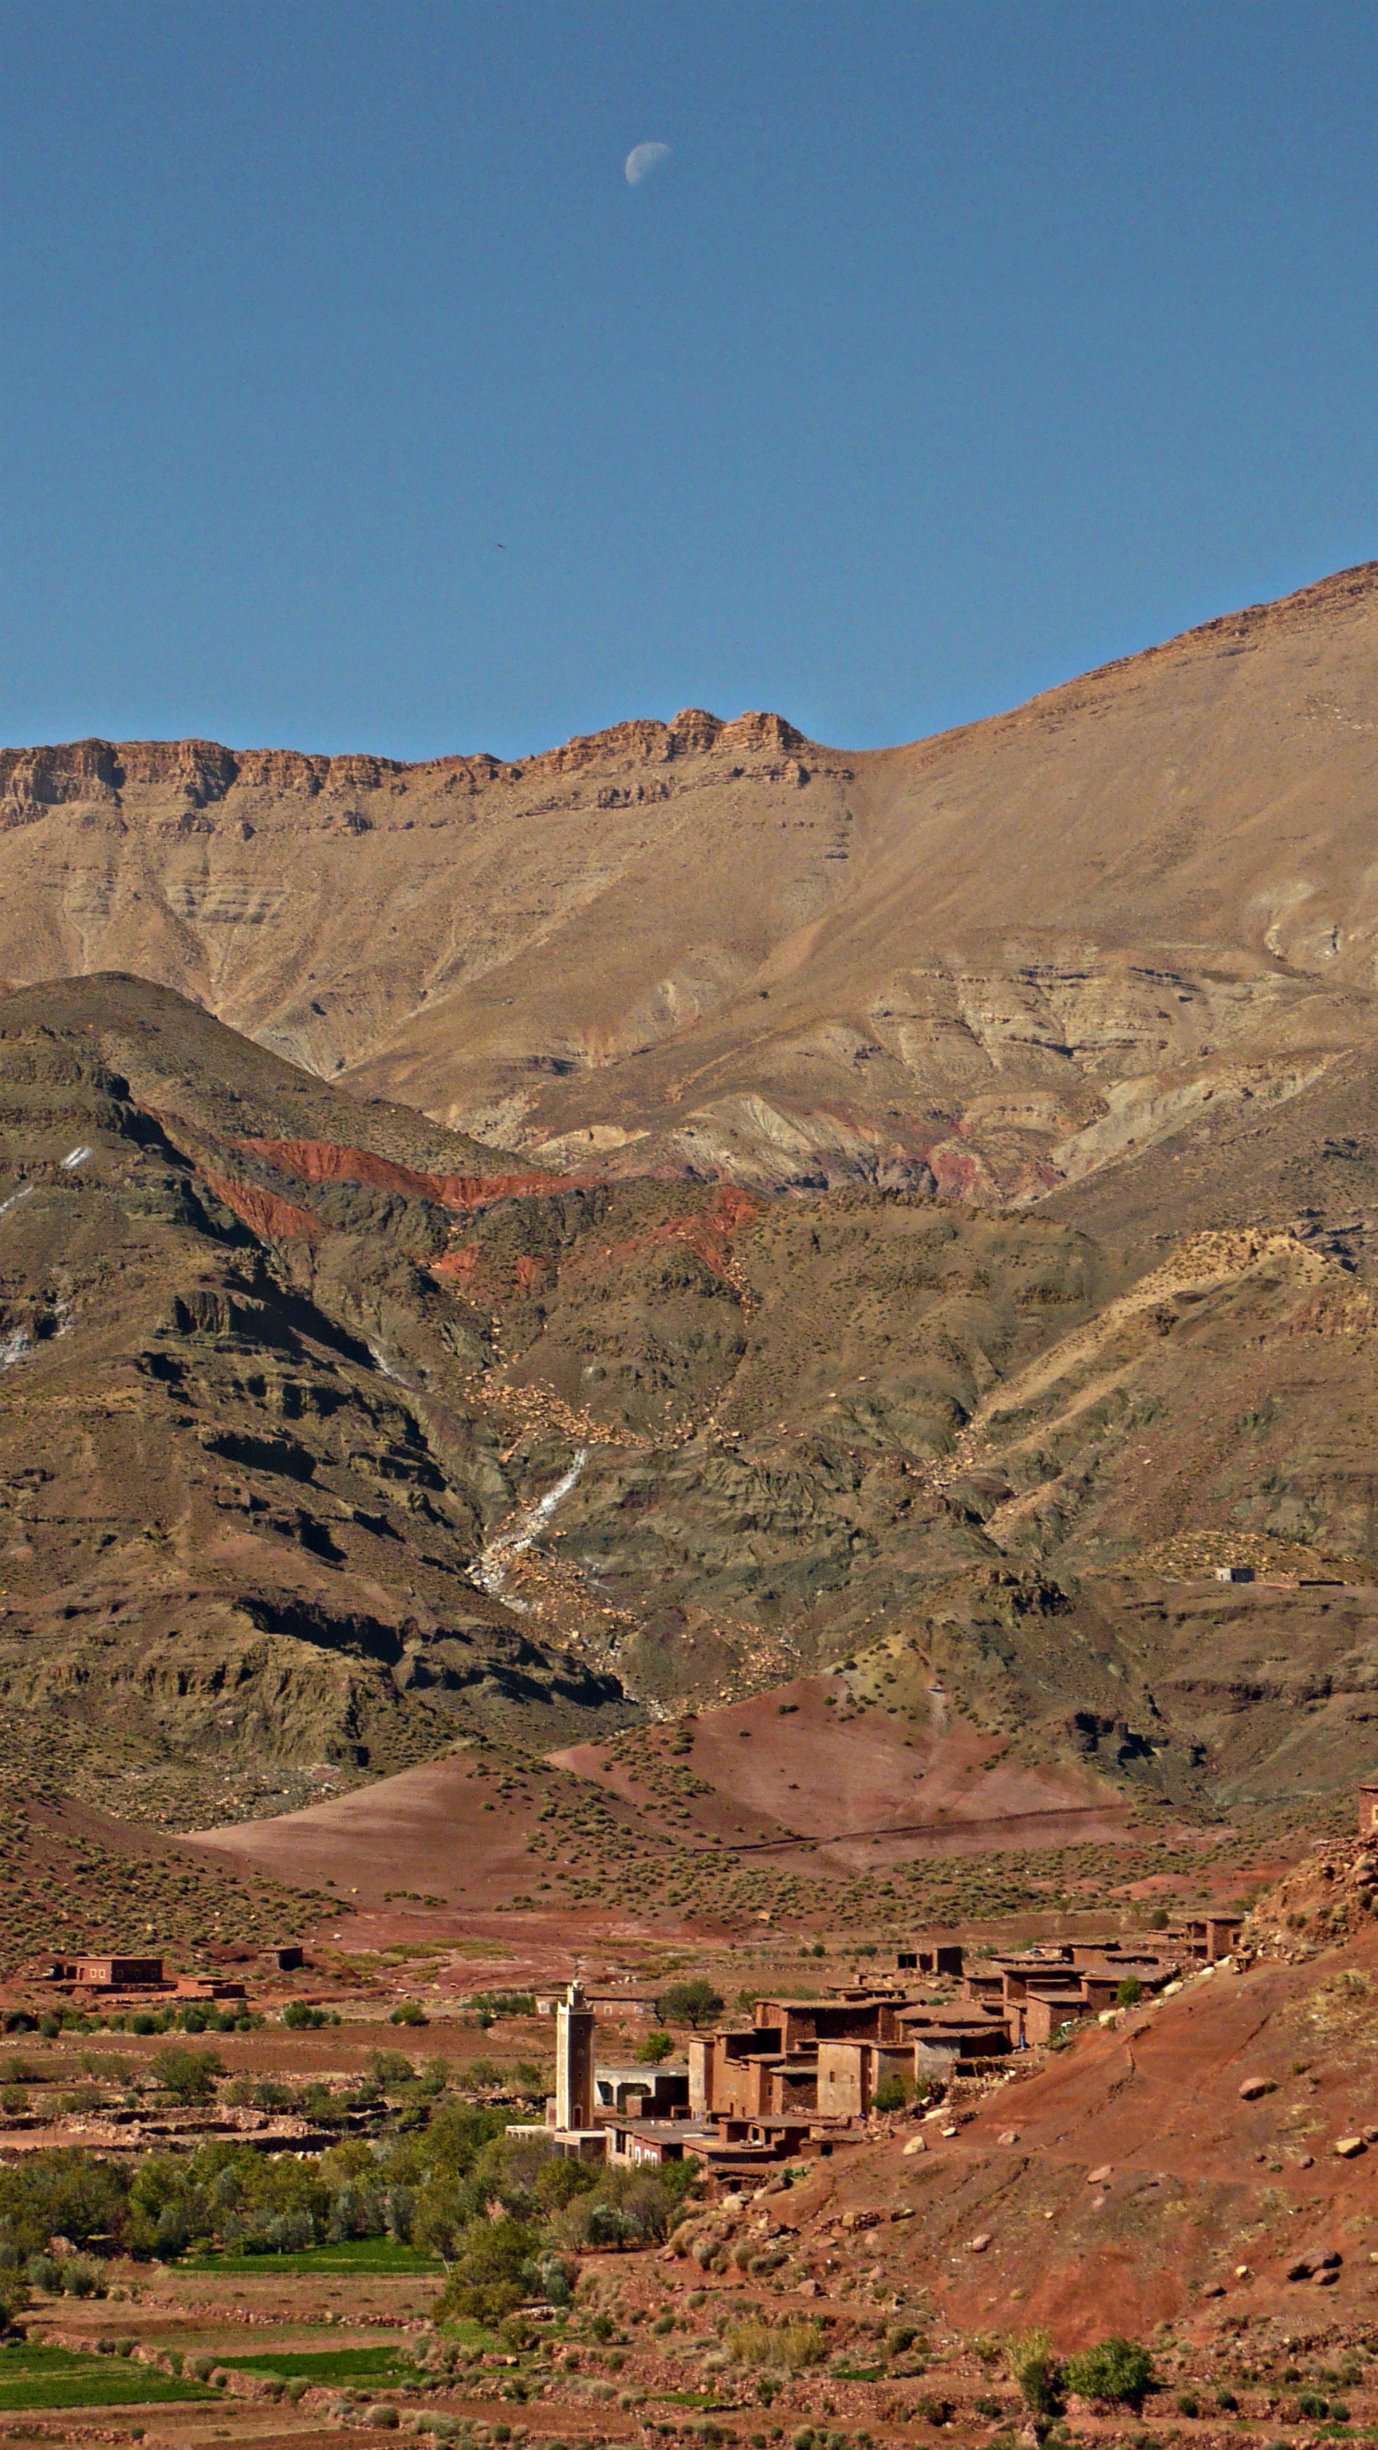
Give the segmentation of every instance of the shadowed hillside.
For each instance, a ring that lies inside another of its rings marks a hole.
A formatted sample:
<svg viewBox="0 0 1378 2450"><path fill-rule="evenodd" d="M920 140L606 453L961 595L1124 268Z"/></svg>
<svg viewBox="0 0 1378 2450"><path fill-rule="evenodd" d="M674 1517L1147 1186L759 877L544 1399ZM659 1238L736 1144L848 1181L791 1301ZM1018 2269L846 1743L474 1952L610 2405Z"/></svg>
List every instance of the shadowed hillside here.
<svg viewBox="0 0 1378 2450"><path fill-rule="evenodd" d="M1358 1462L1373 1448L1373 1298L1350 1214L1332 1219L1319 1196L1292 1222L1202 1230L1149 1253L1043 1209L981 1211L909 1187L777 1199L684 1179L546 1173L411 1114L324 1085L141 981L93 979L24 991L0 1007L0 1473L4 1511L0 1677L17 1757L62 1739L69 1776L111 1808L198 1824L285 1809L485 1733L539 1754L599 1742L616 1729L745 1699L832 1668L852 1710L877 1714L936 1764L881 1817L922 1826L948 1806L942 1714L971 1730L970 1779L994 1777L992 1814L1022 1813L1027 1775L1052 1768L1195 1813L1296 1806L1344 1787L1368 1758L1378 1623L1373 1492ZM727 1810L769 1811L755 1835L831 1835L776 1809L781 1794L726 1779ZM1262 1571L1254 1586L1222 1587L1211 1568L1245 1558Z"/></svg>

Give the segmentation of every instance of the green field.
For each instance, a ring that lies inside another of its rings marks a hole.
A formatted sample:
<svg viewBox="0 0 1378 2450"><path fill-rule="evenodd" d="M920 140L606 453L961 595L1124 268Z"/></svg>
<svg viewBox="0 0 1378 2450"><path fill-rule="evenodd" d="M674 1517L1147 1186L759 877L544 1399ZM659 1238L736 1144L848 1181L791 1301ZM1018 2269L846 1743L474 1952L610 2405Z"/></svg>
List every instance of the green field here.
<svg viewBox="0 0 1378 2450"><path fill-rule="evenodd" d="M497 2352L504 2345L498 2336L476 2321L469 2319L458 2319L444 2325L443 2336L451 2345L484 2352Z"/></svg>
<svg viewBox="0 0 1378 2450"><path fill-rule="evenodd" d="M334 2274L372 2276L439 2276L442 2270L440 2260L388 2237L351 2240L292 2252L240 2254L226 2252L183 2256L176 2267L182 2270L270 2278L295 2275Z"/></svg>
<svg viewBox="0 0 1378 2450"><path fill-rule="evenodd" d="M415 2361L399 2348L387 2346L329 2350L300 2349L292 2346L248 2355L217 2356L216 2363L227 2370L274 2375L287 2379L302 2377L315 2383L346 2382L356 2379L402 2380L415 2378Z"/></svg>
<svg viewBox="0 0 1378 2450"><path fill-rule="evenodd" d="M209 2387L194 2380L175 2377L121 2358L80 2354L64 2349L23 2342L0 2349L0 2412L128 2406L213 2399L218 2395Z"/></svg>

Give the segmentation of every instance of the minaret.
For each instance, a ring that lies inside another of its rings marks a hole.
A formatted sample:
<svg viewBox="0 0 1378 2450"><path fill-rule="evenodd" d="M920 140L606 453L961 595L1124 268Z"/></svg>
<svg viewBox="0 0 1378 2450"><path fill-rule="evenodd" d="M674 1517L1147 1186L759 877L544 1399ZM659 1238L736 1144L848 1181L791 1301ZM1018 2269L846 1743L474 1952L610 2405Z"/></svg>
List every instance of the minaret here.
<svg viewBox="0 0 1378 2450"><path fill-rule="evenodd" d="M584 2001L581 1985L577 1978L570 1983L567 1998L557 2006L555 2098L555 2128L561 2131L587 2130L593 2125L594 2057L594 2014Z"/></svg>

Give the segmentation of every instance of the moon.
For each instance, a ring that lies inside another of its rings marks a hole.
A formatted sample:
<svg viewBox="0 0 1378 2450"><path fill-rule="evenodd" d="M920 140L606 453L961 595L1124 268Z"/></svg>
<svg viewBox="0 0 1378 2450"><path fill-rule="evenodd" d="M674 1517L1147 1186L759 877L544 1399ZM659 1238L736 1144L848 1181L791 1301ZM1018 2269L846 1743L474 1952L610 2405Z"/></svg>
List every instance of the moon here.
<svg viewBox="0 0 1378 2450"><path fill-rule="evenodd" d="M627 183L633 186L638 185L659 168L671 155L671 147L660 141L638 143L627 155L624 167Z"/></svg>

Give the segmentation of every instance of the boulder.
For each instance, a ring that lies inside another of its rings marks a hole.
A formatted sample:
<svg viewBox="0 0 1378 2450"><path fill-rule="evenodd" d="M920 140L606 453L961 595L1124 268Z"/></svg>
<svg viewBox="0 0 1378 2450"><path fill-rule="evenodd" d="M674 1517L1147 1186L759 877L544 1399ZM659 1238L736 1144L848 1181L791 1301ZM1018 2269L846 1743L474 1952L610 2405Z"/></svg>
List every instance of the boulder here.
<svg viewBox="0 0 1378 2450"><path fill-rule="evenodd" d="M1238 2088L1238 2095L1241 2100L1248 2101L1259 2099L1276 2090L1275 2081L1262 2076L1252 2076L1242 2081Z"/></svg>

